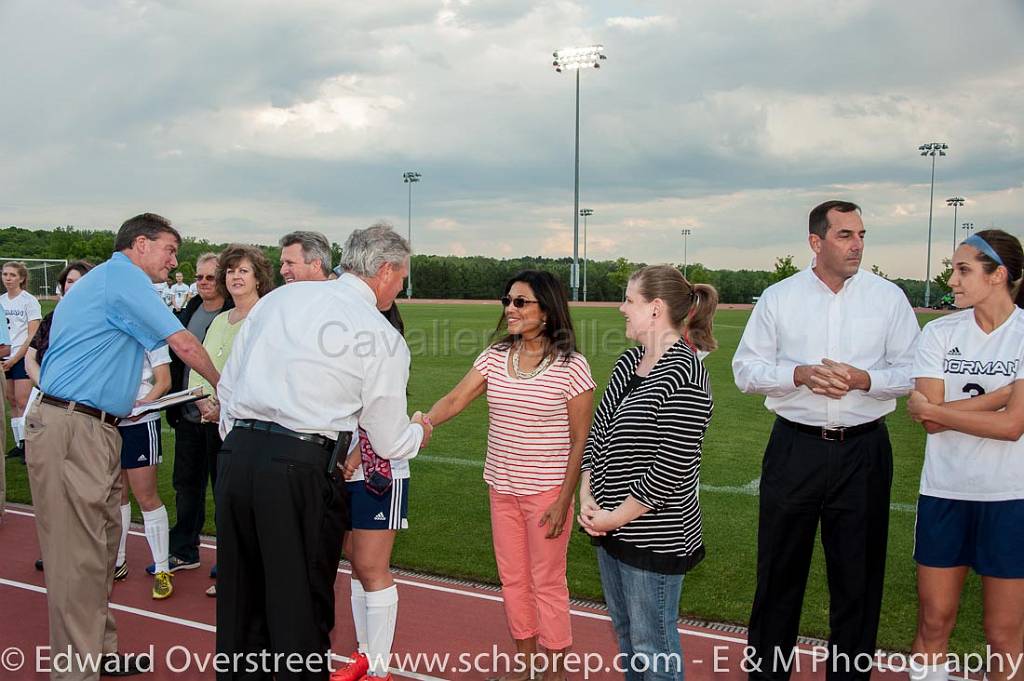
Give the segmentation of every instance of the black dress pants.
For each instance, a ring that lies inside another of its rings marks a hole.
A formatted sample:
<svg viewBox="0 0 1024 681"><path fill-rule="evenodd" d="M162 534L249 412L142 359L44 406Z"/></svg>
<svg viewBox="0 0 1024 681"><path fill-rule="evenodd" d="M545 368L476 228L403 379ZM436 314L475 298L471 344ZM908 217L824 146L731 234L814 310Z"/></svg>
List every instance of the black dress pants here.
<svg viewBox="0 0 1024 681"><path fill-rule="evenodd" d="M334 621L334 587L348 515L347 493L339 473L328 476L326 469L331 452L322 447L283 435L235 428L227 437L220 453L218 478L215 492L218 541L217 620L217 652L242 660L231 671L217 673L217 680L326 680L328 676L327 653ZM301 668L286 663L289 655L302 658Z"/></svg>
<svg viewBox="0 0 1024 681"><path fill-rule="evenodd" d="M868 679L871 673L857 671L858 660L862 670L874 653L883 592L892 470L892 453L886 425L842 441L827 441L777 420L766 449L761 475L758 543L757 584L749 628L749 644L755 651L750 679L787 680L798 661L806 667L810 658L793 655L817 527L820 522L830 599L830 634L826 678L830 680Z"/></svg>
<svg viewBox="0 0 1024 681"><path fill-rule="evenodd" d="M175 454L172 481L175 492L176 508L176 521L169 534L169 554L190 562L198 561L200 537L205 521L207 479L215 488L217 471L217 454L222 444L218 432L218 425L211 423L192 423L183 419L175 428Z"/></svg>

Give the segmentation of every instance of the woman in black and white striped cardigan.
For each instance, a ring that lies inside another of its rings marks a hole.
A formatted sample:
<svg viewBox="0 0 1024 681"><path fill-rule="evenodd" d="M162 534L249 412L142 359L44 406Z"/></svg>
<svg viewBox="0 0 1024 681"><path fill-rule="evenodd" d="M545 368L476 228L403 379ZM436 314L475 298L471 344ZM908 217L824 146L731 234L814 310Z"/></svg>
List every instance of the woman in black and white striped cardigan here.
<svg viewBox="0 0 1024 681"><path fill-rule="evenodd" d="M621 310L626 317L626 336L641 344L619 357L594 419L584 456L579 522L597 546L603 589L622 652L632 663L626 679L683 679L682 653L676 628L683 575L704 557L698 489L702 442L712 414L712 399L707 373L696 352L714 349L711 325L718 294L708 285L691 286L676 268L665 265L644 268L631 277Z"/></svg>

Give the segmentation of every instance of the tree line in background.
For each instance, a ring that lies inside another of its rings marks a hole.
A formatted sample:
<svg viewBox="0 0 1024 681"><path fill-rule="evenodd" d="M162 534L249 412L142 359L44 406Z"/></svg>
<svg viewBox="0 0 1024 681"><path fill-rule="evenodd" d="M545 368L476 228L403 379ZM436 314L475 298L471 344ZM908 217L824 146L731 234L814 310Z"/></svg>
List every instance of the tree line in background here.
<svg viewBox="0 0 1024 681"><path fill-rule="evenodd" d="M571 258L527 257L501 260L480 256L454 256L414 255L412 259L413 295L418 298L463 299L495 299L501 295L506 281L521 269L540 269L550 271L568 286L571 267ZM49 230L31 230L13 227L0 230L0 256L25 258L86 259L97 264L107 259L113 251L115 232L108 230L85 230L67 226ZM750 303L768 286L799 271L792 255L778 257L772 271L711 269L697 262L686 266L686 276L692 283L707 283L716 287L722 303ZM634 263L620 257L613 261L588 261L587 266L587 301L621 301L630 275L646 263ZM178 255L179 269L189 283L193 280L195 260L206 251L220 252L226 245L185 236ZM896 278L889 278L905 292L912 305L923 306L924 281ZM946 269L933 279L932 300L938 300L949 291L947 284L951 270L945 260ZM274 264L280 261L280 247L258 245ZM341 246L335 242L332 246L333 264L337 264L341 254ZM881 276L887 276L875 265L871 270ZM277 274L278 284L284 283ZM583 292L581 275L581 300Z"/></svg>

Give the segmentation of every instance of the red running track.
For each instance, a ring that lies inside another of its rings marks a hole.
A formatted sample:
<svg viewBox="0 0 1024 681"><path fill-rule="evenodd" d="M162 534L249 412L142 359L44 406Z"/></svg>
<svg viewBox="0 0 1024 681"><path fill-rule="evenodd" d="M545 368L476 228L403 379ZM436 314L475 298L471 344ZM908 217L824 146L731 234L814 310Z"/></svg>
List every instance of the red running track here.
<svg viewBox="0 0 1024 681"><path fill-rule="evenodd" d="M495 658L495 653L513 653L498 592L484 587L402 574L397 579L400 597L399 617L392 664L395 677L432 681L439 679L483 679L503 670L506 658ZM174 594L164 602L151 599L152 578L143 571L152 558L143 535L134 528L128 539L129 577L114 586L112 598L122 652L151 650L154 654L154 672L137 678L149 681L211 679L215 676L209 665L215 646L215 602L203 593L212 582L207 569L215 562L215 545L205 541L201 549L202 569L175 573ZM35 571L33 561L40 555L31 507L10 506L0 533L0 679L13 681L46 679L48 675L35 671L36 647L48 645L44 574ZM745 636L685 625L680 628L688 681L739 681L747 676L741 669ZM596 608L574 606L572 619L578 670L570 669L569 679L621 679L623 675L612 668L617 647L608 614ZM356 647L349 608L349 579L339 578L336 583L337 615L331 645L340 663ZM810 649L801 650L801 670L792 674L795 681L824 678L823 665L815 671ZM892 681L903 681L908 675L876 670L873 676ZM18 650L23 656L22 669L12 669L19 659ZM348 575L346 564L342 564L339 575Z"/></svg>

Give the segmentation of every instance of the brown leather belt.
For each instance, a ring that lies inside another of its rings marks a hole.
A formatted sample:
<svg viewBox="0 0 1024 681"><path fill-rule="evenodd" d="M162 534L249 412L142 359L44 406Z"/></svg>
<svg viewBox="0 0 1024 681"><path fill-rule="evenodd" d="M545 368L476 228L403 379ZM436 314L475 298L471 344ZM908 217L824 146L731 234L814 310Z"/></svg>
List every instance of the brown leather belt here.
<svg viewBox="0 0 1024 681"><path fill-rule="evenodd" d="M96 418L109 425L116 427L121 419L113 415L84 404L76 402L71 402L44 394L39 400L43 403L81 413Z"/></svg>

